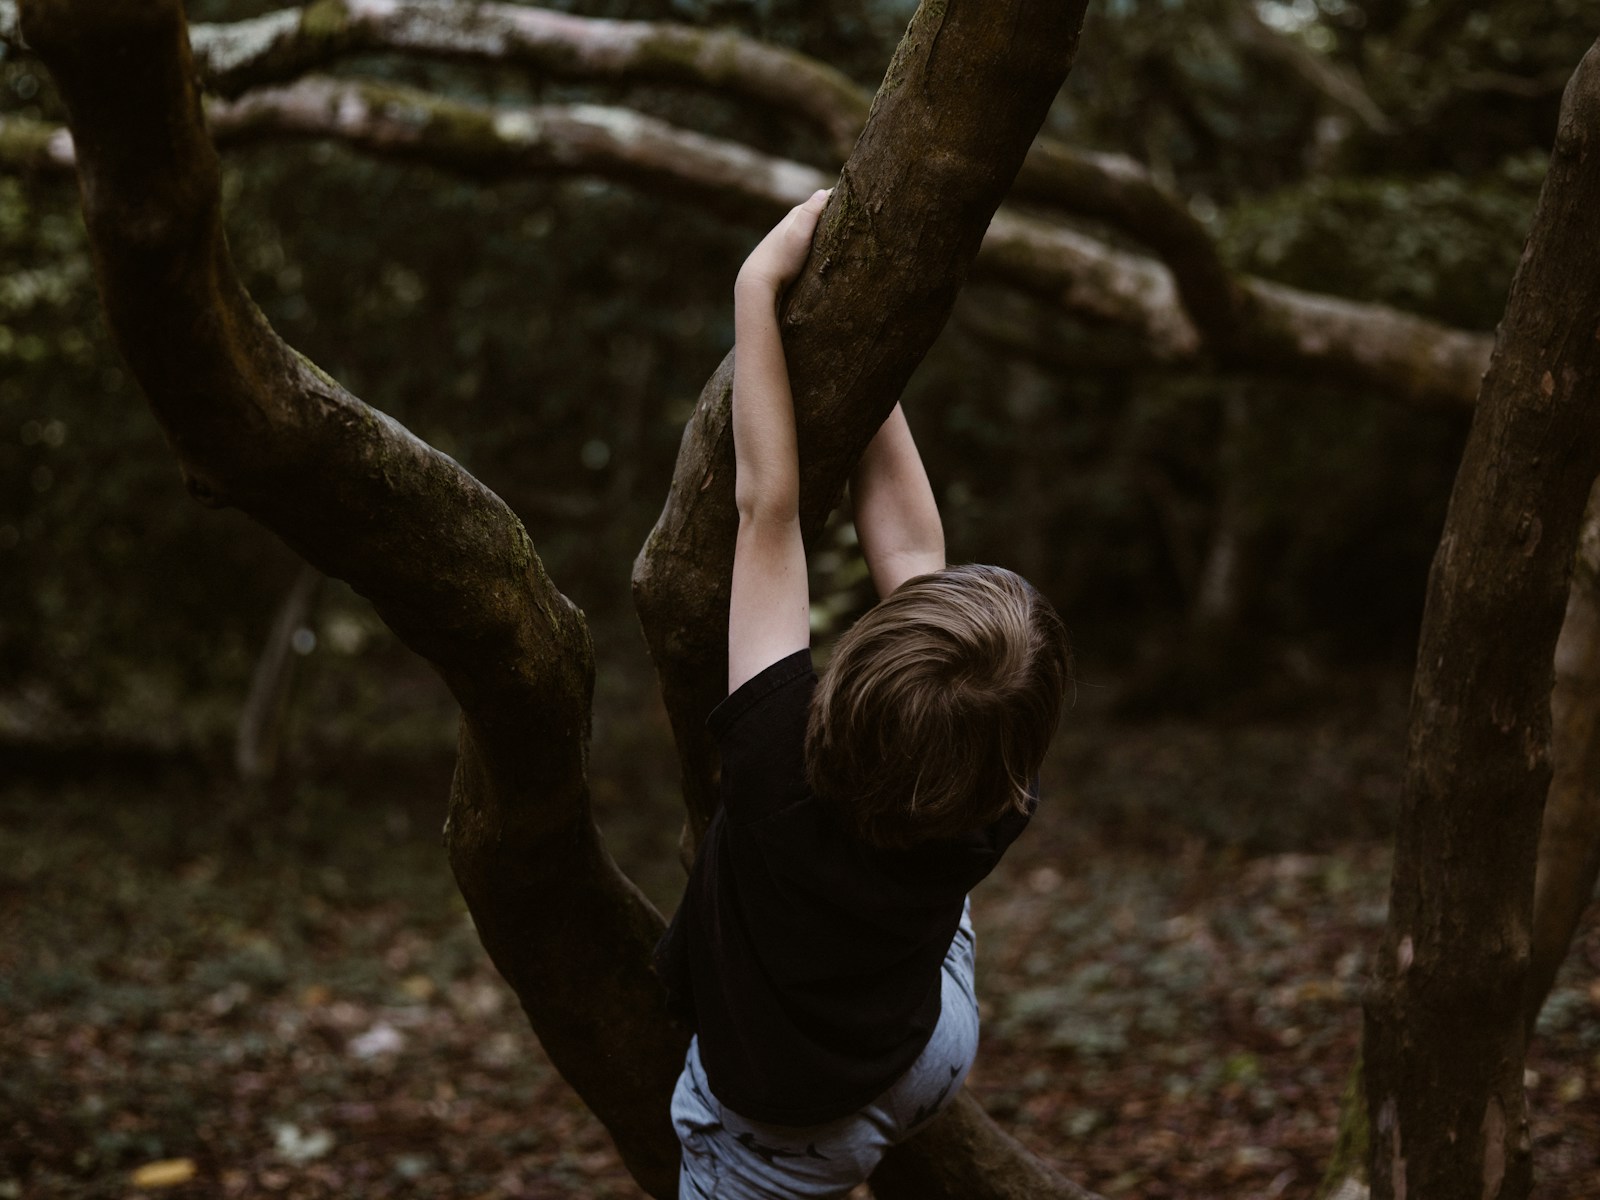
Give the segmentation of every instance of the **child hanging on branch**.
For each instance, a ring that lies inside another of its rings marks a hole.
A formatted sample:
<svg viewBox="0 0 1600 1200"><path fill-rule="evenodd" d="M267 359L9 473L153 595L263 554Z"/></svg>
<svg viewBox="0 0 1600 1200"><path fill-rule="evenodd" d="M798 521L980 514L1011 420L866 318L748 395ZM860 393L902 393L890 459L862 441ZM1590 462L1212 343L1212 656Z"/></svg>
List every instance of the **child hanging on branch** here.
<svg viewBox="0 0 1600 1200"><path fill-rule="evenodd" d="M996 566L945 566L942 523L922 463L898 405L871 442L851 482L856 526L880 602L842 637L819 679L811 664L807 572L799 516L800 472L793 407L777 319L778 299L803 266L828 192L819 192L789 213L752 252L737 277L733 416L739 520L728 622L729 695L708 718L722 760L721 805L704 838L682 903L658 950L657 963L676 1007L697 1031L671 1102L681 1148L680 1200L843 1196L870 1174L889 1147L920 1130L959 1089L977 1053L978 1015L973 979L974 940L966 898L1027 824L1037 802L1037 773L1056 726L1070 669L1066 632L1050 604L1020 577Z"/></svg>

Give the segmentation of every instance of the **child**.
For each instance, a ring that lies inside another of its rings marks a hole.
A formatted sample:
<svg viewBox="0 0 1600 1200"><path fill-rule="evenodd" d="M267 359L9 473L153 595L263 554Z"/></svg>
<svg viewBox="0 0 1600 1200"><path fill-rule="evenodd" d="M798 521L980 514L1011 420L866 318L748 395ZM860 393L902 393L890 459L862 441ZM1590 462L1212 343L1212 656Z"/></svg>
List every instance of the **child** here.
<svg viewBox="0 0 1600 1200"><path fill-rule="evenodd" d="M680 1200L843 1196L870 1174L888 1147L921 1129L959 1089L977 1052L978 1018L973 986L973 936L965 898L1025 826L1036 802L1036 775L1058 717L1070 665L1066 635L1052 608L1025 581L997 567L945 566L942 525L923 467L898 406L871 442L851 483L857 529L881 602L841 638L819 681L810 662L807 574L798 515L799 470L793 409L776 316L778 299L804 262L828 192L819 192L791 212L753 251L737 278L733 416L739 520L729 617L729 696L708 718L722 756L721 805L704 838L682 903L656 957L675 1006L697 1030L671 1104L681 1148Z"/></svg>

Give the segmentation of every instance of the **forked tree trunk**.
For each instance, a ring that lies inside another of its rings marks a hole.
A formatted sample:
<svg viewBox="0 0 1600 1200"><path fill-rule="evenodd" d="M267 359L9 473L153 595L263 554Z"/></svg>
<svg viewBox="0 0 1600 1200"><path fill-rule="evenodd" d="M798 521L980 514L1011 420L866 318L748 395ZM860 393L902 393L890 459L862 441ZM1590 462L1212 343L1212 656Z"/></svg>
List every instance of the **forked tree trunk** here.
<svg viewBox="0 0 1600 1200"><path fill-rule="evenodd" d="M1531 1157L1523 1091L1524 1005L1540 815L1550 783L1551 669L1585 497L1600 470L1600 304L1600 50L1600 43L1582 61L1566 92L1551 165L1483 386L1430 579L1419 649L1388 925L1367 1009L1363 1055L1372 1128L1369 1169L1376 1198L1522 1200L1531 1187Z"/></svg>
<svg viewBox="0 0 1600 1200"><path fill-rule="evenodd" d="M648 957L664 923L607 855L591 817L586 772L593 662L584 617L550 582L523 527L504 503L456 464L358 400L275 335L241 284L222 236L218 161L205 131L180 0L27 0L22 33L50 69L68 106L96 275L111 332L178 454L191 493L205 504L237 506L274 531L315 566L364 594L399 637L436 667L462 706L460 745L445 831L449 859L487 951L520 1000L552 1061L611 1132L630 1172L652 1196L675 1195L678 1148L666 1112L688 1036L668 1018ZM1082 3L945 1L918 12L833 205L813 268L790 303L796 380L808 389L807 512L815 523L938 327L991 214L1071 60ZM965 1097L934 1128L898 1153L899 1170L921 1197L1071 1197L1085 1194L1016 1147ZM679 485L671 511L694 517L653 541L667 557L699 547L709 560L725 555L721 503L731 512L727 441L698 434L727 412L713 385L685 444L690 496ZM721 640L726 616L690 583L695 634ZM666 557L655 559L657 583L671 583Z"/></svg>
<svg viewBox="0 0 1600 1200"><path fill-rule="evenodd" d="M84 213L108 326L178 454L191 493L206 504L236 506L273 530L315 566L366 596L399 637L436 667L462 706L460 753L445 832L450 861L488 952L522 1001L551 1059L611 1131L629 1168L647 1189L666 1196L674 1189L677 1151L665 1105L687 1040L671 1023L647 959L662 919L605 854L591 818L585 771L593 663L584 619L547 578L525 532L507 505L454 462L363 404L276 336L239 281L221 230L218 161L204 129L179 0L36 0L23 8L23 33L48 65L68 106L78 156Z"/></svg>

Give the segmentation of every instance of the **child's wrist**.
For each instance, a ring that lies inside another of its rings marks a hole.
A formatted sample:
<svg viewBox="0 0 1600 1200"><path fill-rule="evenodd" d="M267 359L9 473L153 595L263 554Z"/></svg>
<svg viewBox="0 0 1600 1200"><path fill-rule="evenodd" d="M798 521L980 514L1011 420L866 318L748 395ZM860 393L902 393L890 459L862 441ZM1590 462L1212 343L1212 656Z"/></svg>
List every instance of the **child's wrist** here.
<svg viewBox="0 0 1600 1200"><path fill-rule="evenodd" d="M747 267L739 272L734 285L735 301L747 301L765 303L774 303L781 289L778 282L763 274Z"/></svg>

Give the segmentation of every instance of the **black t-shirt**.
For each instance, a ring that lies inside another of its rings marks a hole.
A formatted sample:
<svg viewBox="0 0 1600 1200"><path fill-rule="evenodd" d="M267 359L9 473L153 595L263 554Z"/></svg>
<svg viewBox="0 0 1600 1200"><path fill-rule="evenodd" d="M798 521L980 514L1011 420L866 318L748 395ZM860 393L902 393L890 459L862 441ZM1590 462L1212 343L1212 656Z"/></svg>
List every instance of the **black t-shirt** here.
<svg viewBox="0 0 1600 1200"><path fill-rule="evenodd" d="M726 698L707 719L722 756L721 806L702 841L682 903L656 951L656 963L675 1011L697 1029L708 1081L721 1102L749 1119L789 1125L817 1124L853 1113L885 1090L916 1060L932 1033L940 1013L940 968L960 920L965 894L994 867L1029 818L1015 811L963 839L922 844L910 850L880 850L861 841L807 788L803 755L807 716L816 678L808 649L773 663Z"/></svg>

